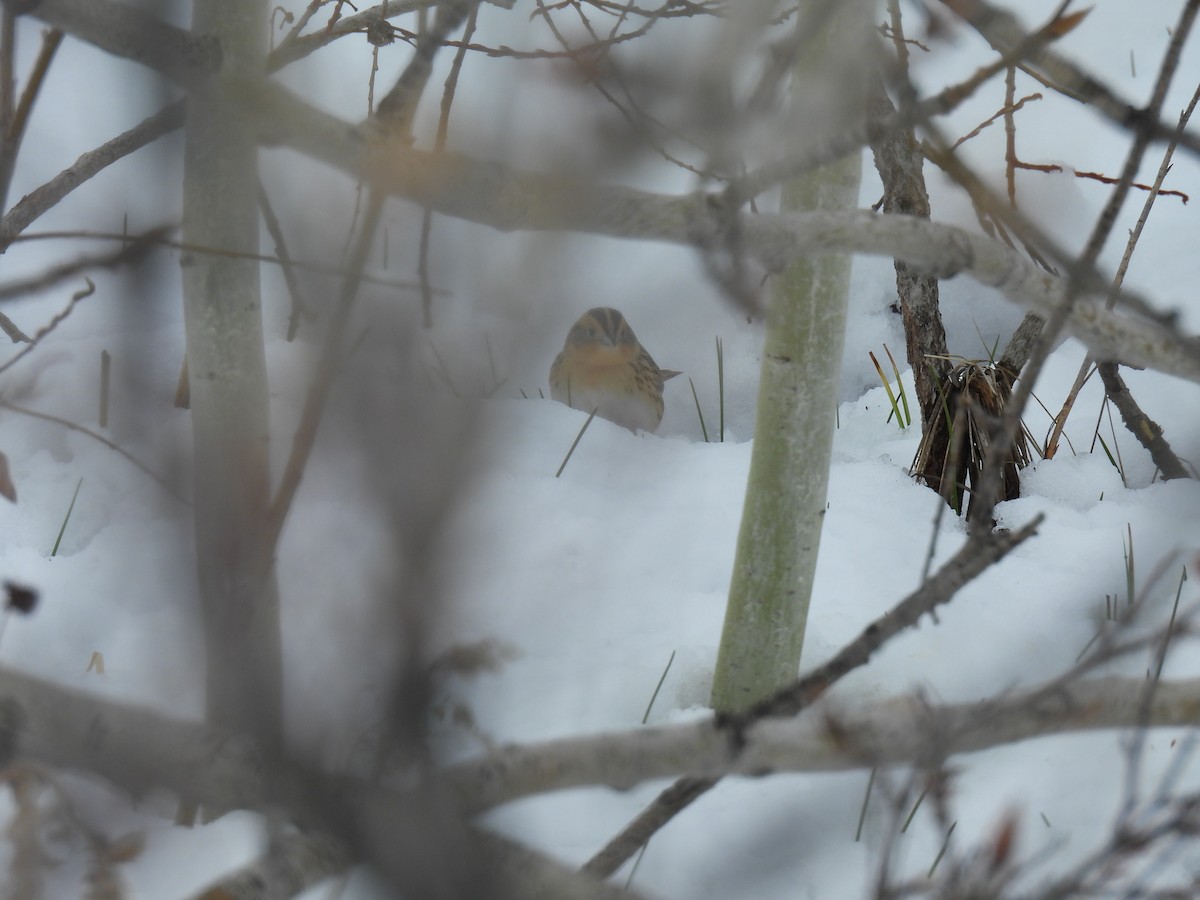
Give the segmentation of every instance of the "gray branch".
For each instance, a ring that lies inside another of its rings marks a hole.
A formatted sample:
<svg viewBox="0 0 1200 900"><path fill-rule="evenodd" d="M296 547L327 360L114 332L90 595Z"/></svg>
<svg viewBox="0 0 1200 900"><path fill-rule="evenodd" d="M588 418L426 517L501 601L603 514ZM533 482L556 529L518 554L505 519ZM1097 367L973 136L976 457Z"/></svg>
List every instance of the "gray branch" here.
<svg viewBox="0 0 1200 900"><path fill-rule="evenodd" d="M184 118L184 101L176 101L127 131L96 148L80 155L72 165L22 198L0 221L0 252L7 248L31 223L62 200L65 196L108 166L181 126Z"/></svg>
<svg viewBox="0 0 1200 900"><path fill-rule="evenodd" d="M703 247L723 246L722 236L736 228L745 252L776 272L800 255L850 252L901 258L916 271L945 279L962 273L997 289L1026 309L1047 316L1066 295L1066 280L1044 271L1001 242L951 226L900 215L879 216L868 212L780 215L731 212L716 196L704 193L668 196L571 177L527 172L449 152L434 154L397 142L370 141L355 126L313 108L280 87L246 81L239 90L240 99L265 141L285 144L388 193L450 216L503 230L566 230ZM1200 383L1200 342L1179 333L1170 314L1155 312L1147 301L1130 291L1120 294L1120 304L1137 317L1104 310L1109 284L1098 276L1085 282L1067 324L1067 331L1087 345L1098 359L1158 370Z"/></svg>
<svg viewBox="0 0 1200 900"><path fill-rule="evenodd" d="M116 56L139 63L181 84L194 84L218 70L221 63L221 48L215 37L204 35L194 36L189 32L170 25L125 3L106 0L2 0L6 6L13 7L18 14L27 12L44 22Z"/></svg>

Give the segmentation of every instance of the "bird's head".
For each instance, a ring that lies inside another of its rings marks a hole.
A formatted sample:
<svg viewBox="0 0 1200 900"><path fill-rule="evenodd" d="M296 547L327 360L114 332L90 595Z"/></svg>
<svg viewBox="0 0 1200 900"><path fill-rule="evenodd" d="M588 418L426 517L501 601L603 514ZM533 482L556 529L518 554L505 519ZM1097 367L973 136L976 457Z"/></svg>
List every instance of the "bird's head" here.
<svg viewBox="0 0 1200 900"><path fill-rule="evenodd" d="M572 328L567 337L567 346L582 351L607 355L612 351L616 351L615 355L626 359L638 349L638 341L623 315L615 309L604 307L598 307L590 310L582 315Z"/></svg>

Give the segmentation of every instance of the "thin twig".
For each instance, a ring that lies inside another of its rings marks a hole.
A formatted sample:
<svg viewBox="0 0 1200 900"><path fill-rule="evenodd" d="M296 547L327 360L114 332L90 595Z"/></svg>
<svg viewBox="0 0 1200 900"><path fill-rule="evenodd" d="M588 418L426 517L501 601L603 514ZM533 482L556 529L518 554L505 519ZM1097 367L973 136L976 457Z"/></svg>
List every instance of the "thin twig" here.
<svg viewBox="0 0 1200 900"><path fill-rule="evenodd" d="M365 33L368 27L378 22L434 6L438 0L392 0L330 23L330 27L302 36L289 33L267 57L267 72L272 73L307 56L338 39L354 33Z"/></svg>
<svg viewBox="0 0 1200 900"><path fill-rule="evenodd" d="M998 119L1005 118L1007 131L1007 119L1010 114L1020 110L1026 103L1043 99L1043 94L1035 93L1025 96L1011 105L1006 105L966 134L961 137L951 145L951 150L955 150L968 141L978 136Z"/></svg>
<svg viewBox="0 0 1200 900"><path fill-rule="evenodd" d="M72 297L67 306L38 331L23 349L12 358L0 366L0 374L4 373L33 350L38 344L72 313L76 305L83 299L95 293L95 286L90 278L85 278L87 287L75 293Z"/></svg>
<svg viewBox="0 0 1200 900"><path fill-rule="evenodd" d="M1161 428L1142 413L1132 396L1125 390L1118 406L1123 419L1138 439L1149 449L1157 464L1164 471L1187 474L1162 435ZM1114 276L1106 307L1110 309L1114 306L1133 254L1172 162L1173 155L1178 143L1174 137L1167 145L1154 182L1144 203L1137 222L1129 237L1120 263ZM1073 385L1055 422L1054 428L1047 442L1047 451L1050 456L1055 452L1064 427L1079 391L1086 379L1086 374L1095 360L1090 352L1084 359ZM1198 86L1188 105L1180 114L1176 134L1181 134L1200 100L1200 86ZM1117 391L1125 386L1114 368L1110 369L1105 388L1111 383Z"/></svg>
<svg viewBox="0 0 1200 900"><path fill-rule="evenodd" d="M265 254L232 250L172 239L166 236L176 226L164 227L158 232L144 235L140 239L160 246L194 254L210 254L280 265L282 261L279 257ZM14 239L13 243L46 240L70 239L99 240L113 240L128 243L130 239L127 234L112 232L77 230L79 231L48 231L22 234ZM349 274L345 266L334 266L291 259L290 263L293 268L314 273L341 277ZM403 290L419 290L419 284L413 281L363 274L362 283ZM433 292L437 295L446 295L447 289L434 287Z"/></svg>
<svg viewBox="0 0 1200 900"><path fill-rule="evenodd" d="M73 164L50 180L27 194L0 220L0 253L36 219L59 203L70 192L113 163L181 126L184 118L184 101L176 101L132 128L98 147L79 156Z"/></svg>
<svg viewBox="0 0 1200 900"><path fill-rule="evenodd" d="M983 0L941 0L942 4L973 28L999 53L1007 55L1015 48L1025 44L1025 50L1016 57L1025 61L1030 68L1021 67L1052 89L1067 92L1076 99L1090 106L1099 114L1121 129L1144 131L1151 140L1166 142L1172 138L1175 128L1159 118L1160 113L1151 106L1138 107L1120 98L1102 82L1052 49L1054 18L1043 30L1047 39L1031 41L1038 33L1031 35L1024 32L1011 13ZM1184 134L1179 143L1194 153L1200 153L1200 136Z"/></svg>
<svg viewBox="0 0 1200 900"><path fill-rule="evenodd" d="M1011 67L1006 71L1005 86L1005 101L1003 113L1005 132L1005 147L1006 181L1009 203L1012 208L1017 208L1016 189L1016 170L1017 166L1015 112L1017 106L1015 98L1016 82L1016 67Z"/></svg>
<svg viewBox="0 0 1200 900"><path fill-rule="evenodd" d="M1150 454L1165 480L1191 477L1189 473L1165 439L1162 428L1144 412L1133 397L1120 374L1116 363L1104 362L1099 364L1098 368L1107 396L1117 408L1126 427Z"/></svg>
<svg viewBox="0 0 1200 900"><path fill-rule="evenodd" d="M90 269L109 269L141 262L160 236L169 231L169 225L150 230L116 251L104 254L82 256L71 262L58 265L34 277L0 284L0 301L6 300L49 289Z"/></svg>
<svg viewBox="0 0 1200 900"><path fill-rule="evenodd" d="M1073 174L1078 178L1091 179L1105 184L1116 185L1120 183L1121 179L1093 172L1075 170ZM1165 190L1161 189L1155 192L1157 196L1174 196L1180 198L1183 204L1187 204L1190 199L1190 195L1178 190ZM1131 188L1147 192L1153 191L1153 186L1133 181L1128 183ZM1027 168L1034 168L1028 164L1023 164Z"/></svg>
<svg viewBox="0 0 1200 900"><path fill-rule="evenodd" d="M7 206L7 196L14 167L19 141L12 133L15 110L15 98L16 12L13 4L5 4L0 13L0 210Z"/></svg>
<svg viewBox="0 0 1200 900"><path fill-rule="evenodd" d="M258 197L261 211L268 233L275 245L276 256L291 300L291 306L286 337L289 342L295 339L301 317L311 315L303 298L295 266L291 259L279 221L260 178L258 188Z"/></svg>
<svg viewBox="0 0 1200 900"><path fill-rule="evenodd" d="M432 328L432 292L430 288L429 257L434 210L426 206L423 211L418 260L418 273L422 298L422 320L425 328ZM444 84L439 120L434 145L434 153L442 152L446 146L450 114L466 52L464 45L455 53L450 72ZM478 4L471 8L464 29L464 44L469 41L475 31L478 17Z"/></svg>
<svg viewBox="0 0 1200 900"><path fill-rule="evenodd" d="M16 413L56 424L85 435L99 442L123 457L135 467L158 483L167 492L184 504L191 505L189 500L177 491L170 482L114 442L91 430L67 419L41 412L0 399L0 407Z"/></svg>
<svg viewBox="0 0 1200 900"><path fill-rule="evenodd" d="M1151 141L1150 128L1140 125L1135 131L1134 138L1116 187L1101 213L1081 255L1081 261L1089 266L1095 263L1115 223ZM1173 81L1183 48L1192 29L1200 4L1200 0L1188 0L1171 35L1171 39L1165 52L1147 110L1148 114L1157 121L1160 117L1167 93Z"/></svg>
<svg viewBox="0 0 1200 900"><path fill-rule="evenodd" d="M17 157L20 151L30 114L55 54L62 41L63 33L60 29L52 28L43 33L42 46L29 74L25 87L4 133L5 149L3 156L4 169L0 173L0 209L5 208Z"/></svg>

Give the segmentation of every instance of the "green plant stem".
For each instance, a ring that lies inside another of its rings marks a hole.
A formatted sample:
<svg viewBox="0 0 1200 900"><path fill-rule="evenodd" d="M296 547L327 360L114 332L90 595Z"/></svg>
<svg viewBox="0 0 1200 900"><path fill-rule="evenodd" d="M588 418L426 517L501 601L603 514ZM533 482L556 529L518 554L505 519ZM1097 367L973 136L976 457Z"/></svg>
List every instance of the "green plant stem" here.
<svg viewBox="0 0 1200 900"><path fill-rule="evenodd" d="M77 484L55 541L50 556L52 558L56 556L74 507L83 480L81 476Z"/></svg>
<svg viewBox="0 0 1200 900"><path fill-rule="evenodd" d="M712 695L714 709L733 713L747 708L797 677L824 516L835 419L837 381L843 349L851 258L838 254L798 260L774 278L764 346L752 458ZM854 99L864 94L851 71L838 72L838 53L847 53L867 6L848 2L831 14L828 34L818 38L795 68L793 95L798 104L815 79L840 78L840 100L848 109L863 109ZM858 203L862 158L853 154L809 173L784 187L782 205L783 212L847 210Z"/></svg>

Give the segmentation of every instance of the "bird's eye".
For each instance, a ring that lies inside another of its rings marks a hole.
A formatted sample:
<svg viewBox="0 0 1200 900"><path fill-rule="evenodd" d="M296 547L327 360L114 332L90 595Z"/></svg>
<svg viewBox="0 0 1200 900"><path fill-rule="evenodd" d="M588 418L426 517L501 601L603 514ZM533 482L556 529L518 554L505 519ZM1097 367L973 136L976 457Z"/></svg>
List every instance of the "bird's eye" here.
<svg viewBox="0 0 1200 900"><path fill-rule="evenodd" d="M595 326L589 326L586 330L586 334L589 339L593 339L597 337L597 332Z"/></svg>

